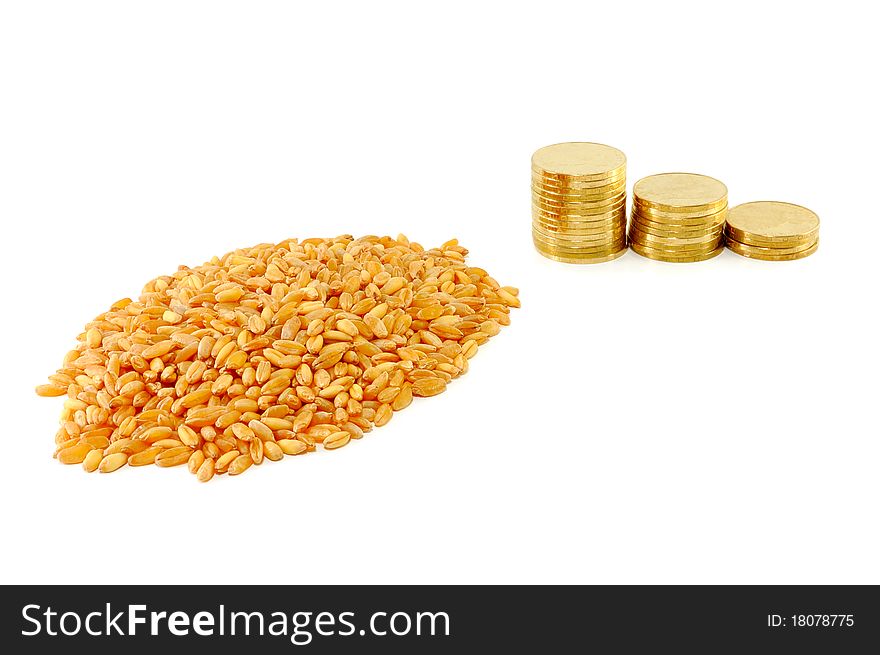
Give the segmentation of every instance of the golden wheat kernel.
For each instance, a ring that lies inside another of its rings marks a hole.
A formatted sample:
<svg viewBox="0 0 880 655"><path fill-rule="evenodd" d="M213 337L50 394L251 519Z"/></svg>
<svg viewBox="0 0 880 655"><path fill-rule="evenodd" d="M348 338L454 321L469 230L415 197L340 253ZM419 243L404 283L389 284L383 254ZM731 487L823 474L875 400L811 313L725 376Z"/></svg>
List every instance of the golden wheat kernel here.
<svg viewBox="0 0 880 655"><path fill-rule="evenodd" d="M299 439L283 439L275 442L285 455L298 455L306 452L308 445Z"/></svg>
<svg viewBox="0 0 880 655"><path fill-rule="evenodd" d="M413 395L426 397L436 395L443 392L446 388L446 383L443 379L436 377L428 377L415 380L412 384L412 389Z"/></svg>
<svg viewBox="0 0 880 655"><path fill-rule="evenodd" d="M200 446L201 439L198 433L190 427L186 425L180 425L177 429L178 437L182 444L192 448L196 448Z"/></svg>
<svg viewBox="0 0 880 655"><path fill-rule="evenodd" d="M262 386L260 391L264 395L272 395L276 396L290 386L290 379L285 376L278 376L269 380Z"/></svg>
<svg viewBox="0 0 880 655"><path fill-rule="evenodd" d="M187 467L190 472L191 473L195 474L205 460L205 454L200 450L195 450L190 456L187 462Z"/></svg>
<svg viewBox="0 0 880 655"><path fill-rule="evenodd" d="M263 452L265 457L271 461L278 461L282 459L284 455L284 453L275 441L268 441L263 443Z"/></svg>
<svg viewBox="0 0 880 655"><path fill-rule="evenodd" d="M217 437L214 442L214 443L221 452L225 453L234 449L236 445L236 439L230 432L229 436L225 434Z"/></svg>
<svg viewBox="0 0 880 655"><path fill-rule="evenodd" d="M102 334L100 330L95 327L91 327L85 334L85 342L88 348L97 348L101 345L102 339Z"/></svg>
<svg viewBox="0 0 880 655"><path fill-rule="evenodd" d="M381 403L391 403L397 396L401 392L399 387L390 386L378 392L376 396L376 400Z"/></svg>
<svg viewBox="0 0 880 655"><path fill-rule="evenodd" d="M92 434L90 433L83 436L80 441L96 449L102 449L107 448L110 444L109 438L101 434Z"/></svg>
<svg viewBox="0 0 880 655"><path fill-rule="evenodd" d="M254 463L249 454L241 454L229 463L227 471L230 476L238 475L246 471Z"/></svg>
<svg viewBox="0 0 880 655"><path fill-rule="evenodd" d="M337 449L344 446L350 442L351 438L351 434L347 431L342 430L342 431L333 432L324 439L322 443L324 449L329 450Z"/></svg>
<svg viewBox="0 0 880 655"><path fill-rule="evenodd" d="M264 424L272 431L283 430L291 430L293 427L293 421L287 419L268 416L264 416L259 420ZM285 411L285 416L288 414Z"/></svg>
<svg viewBox="0 0 880 655"><path fill-rule="evenodd" d="M335 326L337 330L352 337L356 337L359 335L359 331L355 324L349 318L344 318L337 320Z"/></svg>
<svg viewBox="0 0 880 655"><path fill-rule="evenodd" d="M127 463L128 457L125 453L114 453L103 457L99 464L98 469L101 473L109 473L117 470Z"/></svg>
<svg viewBox="0 0 880 655"><path fill-rule="evenodd" d="M103 457L102 451L96 449L88 452L82 462L83 469L87 472L94 472L98 467Z"/></svg>
<svg viewBox="0 0 880 655"><path fill-rule="evenodd" d="M264 442L259 439L255 439L251 441L247 450L254 464L258 465L262 463L264 452Z"/></svg>
<svg viewBox="0 0 880 655"><path fill-rule="evenodd" d="M300 385L310 385L313 379L312 371L308 364L302 363L296 370L295 376L297 381Z"/></svg>
<svg viewBox="0 0 880 655"><path fill-rule="evenodd" d="M185 464L188 460L193 450L185 446L169 448L158 454L155 459L155 465L163 467L170 467Z"/></svg>
<svg viewBox="0 0 880 655"><path fill-rule="evenodd" d="M215 296L217 301L220 303L230 303L235 302L241 298L244 294L244 290L237 286L218 292Z"/></svg>
<svg viewBox="0 0 880 655"><path fill-rule="evenodd" d="M163 449L159 447L153 446L139 452L129 455L128 462L128 466L142 466L152 464L154 463L157 455L163 451Z"/></svg>
<svg viewBox="0 0 880 655"><path fill-rule="evenodd" d="M391 403L391 406L394 411L399 411L409 406L412 402L413 397L412 384L408 382L401 387L400 391Z"/></svg>
<svg viewBox="0 0 880 655"><path fill-rule="evenodd" d="M239 450L233 449L220 456L215 462L214 469L216 473L221 473L226 471L226 469L233 460L241 454Z"/></svg>
<svg viewBox="0 0 880 655"><path fill-rule="evenodd" d="M87 444L81 443L78 444L74 442L74 444L66 447L58 451L57 456L58 461L64 464L78 464L82 463L88 454L93 448Z"/></svg>
<svg viewBox="0 0 880 655"><path fill-rule="evenodd" d="M232 370L237 370L243 367L247 361L247 353L241 350L237 350L226 359L225 364L225 368Z"/></svg>
<svg viewBox="0 0 880 655"><path fill-rule="evenodd" d="M350 421L340 425L340 429L349 432L352 439L358 439L362 438L364 434L363 429L354 423Z"/></svg>
<svg viewBox="0 0 880 655"><path fill-rule="evenodd" d="M70 437L62 430L57 433L55 441L56 445L55 454L56 459L61 451L76 445L88 445L81 442L78 437Z"/></svg>
<svg viewBox="0 0 880 655"><path fill-rule="evenodd" d="M386 403L382 403L376 411L374 422L376 427L380 427L388 423L391 419L393 415L392 407Z"/></svg>
<svg viewBox="0 0 880 655"><path fill-rule="evenodd" d="M231 426L231 432L235 437L244 441L251 441L255 435L253 429L244 423L236 423Z"/></svg>
<svg viewBox="0 0 880 655"><path fill-rule="evenodd" d="M315 412L312 410L303 409L295 415L291 429L294 432L300 432L306 429L311 423Z"/></svg>
<svg viewBox="0 0 880 655"><path fill-rule="evenodd" d="M164 439L153 443L153 447L158 447L164 450L172 448L180 447L184 445L179 439ZM144 442L135 442L141 444Z"/></svg>
<svg viewBox="0 0 880 655"><path fill-rule="evenodd" d="M248 328L252 333L257 334L262 334L266 329L266 323L261 316L257 315L251 315L248 320Z"/></svg>
<svg viewBox="0 0 880 655"><path fill-rule="evenodd" d="M169 339L165 339L147 347L141 352L140 357L144 360L149 360L158 357L162 357L170 352L177 344L173 341Z"/></svg>
<svg viewBox="0 0 880 655"><path fill-rule="evenodd" d="M199 482L207 482L214 476L215 468L215 460L210 458L206 458L197 470L196 476Z"/></svg>
<svg viewBox="0 0 880 655"><path fill-rule="evenodd" d="M258 419L250 420L247 426L251 434L251 439L247 441L253 440L253 437L257 437L257 440L264 441L274 441L275 439L273 432L265 423Z"/></svg>
<svg viewBox="0 0 880 655"><path fill-rule="evenodd" d="M143 442L150 444L163 439L168 438L175 432L170 426L154 426L148 428L141 432L135 431L132 436Z"/></svg>
<svg viewBox="0 0 880 655"><path fill-rule="evenodd" d="M500 327L498 323L492 320L487 320L480 324L480 331L490 336L496 336L500 331Z"/></svg>

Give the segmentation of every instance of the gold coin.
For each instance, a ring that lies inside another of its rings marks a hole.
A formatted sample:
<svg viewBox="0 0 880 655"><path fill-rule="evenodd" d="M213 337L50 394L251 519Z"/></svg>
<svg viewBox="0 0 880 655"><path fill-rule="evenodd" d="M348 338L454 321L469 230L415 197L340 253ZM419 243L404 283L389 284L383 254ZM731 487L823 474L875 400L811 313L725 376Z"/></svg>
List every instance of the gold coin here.
<svg viewBox="0 0 880 655"><path fill-rule="evenodd" d="M624 233L598 235L595 237L576 237L548 235L533 228L533 237L548 245L565 248L586 248L609 247L613 244L620 243L626 239L626 234Z"/></svg>
<svg viewBox="0 0 880 655"><path fill-rule="evenodd" d="M551 209L562 208L567 208L575 210L594 210L604 208L614 208L625 204L626 200L626 194L618 194L607 198L603 198L587 201L562 200L558 198L547 197L538 193L533 190L532 197L533 203L545 206Z"/></svg>
<svg viewBox="0 0 880 655"><path fill-rule="evenodd" d="M632 208L632 212L637 212L648 219L658 222L688 224L694 225L708 223L723 221L726 217L728 209L726 204L720 208L715 207L710 210L699 210L695 212L668 212L643 205L639 202L637 198L633 197Z"/></svg>
<svg viewBox="0 0 880 655"><path fill-rule="evenodd" d="M539 238L533 231L532 236L532 240L536 245L545 249L557 250L561 252L584 254L606 254L617 251L626 246L626 237L624 236L618 239L614 239L605 243L580 245Z"/></svg>
<svg viewBox="0 0 880 655"><path fill-rule="evenodd" d="M623 220L609 220L598 222L578 222L552 221L533 216L532 224L550 232L567 233L579 233L588 234L605 233L613 230L622 231L626 231L627 223Z"/></svg>
<svg viewBox="0 0 880 655"><path fill-rule="evenodd" d="M610 239L604 242L596 243L588 242L582 243L561 241L553 239L546 239L533 232L532 235L534 244L544 247L563 252L576 253L594 253L605 254L609 251L615 251L626 246L626 236L624 235L618 238Z"/></svg>
<svg viewBox="0 0 880 655"><path fill-rule="evenodd" d="M580 178L564 177L538 169L533 166L531 168L531 178L533 182L555 188L582 190L587 190L599 188L604 186L617 185L626 180L626 171L625 167L601 176L584 179Z"/></svg>
<svg viewBox="0 0 880 655"><path fill-rule="evenodd" d="M599 197L592 199L586 199L576 200L568 198L562 199L558 196L553 197L533 191L532 198L534 202L554 208L591 209L602 207L611 207L625 204L626 198L626 194L619 194L609 197Z"/></svg>
<svg viewBox="0 0 880 655"><path fill-rule="evenodd" d="M590 217L600 217L604 215L612 216L619 213L625 217L626 213L626 209L625 200L605 205L591 206L573 206L568 204L560 206L545 202L538 198L533 197L532 206L533 210L539 211L551 218L558 217L578 217L582 220L598 220Z"/></svg>
<svg viewBox="0 0 880 655"><path fill-rule="evenodd" d="M666 223L647 219L642 215L633 211L631 214L631 222L649 228L662 232L679 233L685 235L695 236L699 234L705 234L724 231L724 223L723 218L717 222L702 224L696 224Z"/></svg>
<svg viewBox="0 0 880 655"><path fill-rule="evenodd" d="M588 256L570 255L563 253L557 253L553 251L546 251L536 248L539 254L551 260L563 263L578 264L596 264L614 260L622 256L628 252L628 248L624 247L618 251L604 256Z"/></svg>
<svg viewBox="0 0 880 655"><path fill-rule="evenodd" d="M582 230L572 231L565 229L561 230L538 223L533 222L532 227L533 231L538 233L548 240L566 239L571 240L599 240L611 237L625 237L627 233L625 225L606 227L600 230Z"/></svg>
<svg viewBox="0 0 880 655"><path fill-rule="evenodd" d="M615 222L626 222L626 214L625 207L621 206L610 210L590 213L585 213L584 211L560 210L555 211L532 204L532 216L551 223L584 223L595 224L614 221Z"/></svg>
<svg viewBox="0 0 880 655"><path fill-rule="evenodd" d="M606 199L625 195L625 182L615 186L601 188L596 193L592 190L574 191L565 191L553 190L533 183L532 188L532 192L546 197L552 199L556 199L564 201L587 202Z"/></svg>
<svg viewBox="0 0 880 655"><path fill-rule="evenodd" d="M689 245L677 247L671 246L667 246L654 243L647 243L636 235L630 234L629 239L630 245L634 244L645 250L650 250L658 254L666 255L672 257L684 257L699 256L704 254L725 247L721 241L700 246Z"/></svg>
<svg viewBox="0 0 880 655"><path fill-rule="evenodd" d="M577 257L603 257L607 255L613 254L627 247L626 241L619 242L600 248L571 248L549 244L533 239L533 242L537 250L544 252L549 252L560 256Z"/></svg>
<svg viewBox="0 0 880 655"><path fill-rule="evenodd" d="M754 237L750 235L736 234L725 226L725 237L748 246L768 248L793 248L799 246L805 247L813 244L818 237L818 233L806 237L794 238L787 240L772 241Z"/></svg>
<svg viewBox="0 0 880 655"><path fill-rule="evenodd" d="M599 231L626 227L626 221L625 216L614 217L610 217L597 221L588 221L574 220L569 218L555 219L539 216L533 214L532 221L533 222L554 230L572 230Z"/></svg>
<svg viewBox="0 0 880 655"><path fill-rule="evenodd" d="M665 173L642 178L633 186L633 194L640 204L663 211L692 213L698 210L722 209L727 203L727 187L716 179L704 175L685 173Z"/></svg>
<svg viewBox="0 0 880 655"><path fill-rule="evenodd" d="M763 242L785 242L795 239L811 239L818 235L820 221L818 216L809 209L789 203L768 201L760 201L742 204L731 209L728 215L728 229L731 235L740 240L755 238Z"/></svg>
<svg viewBox="0 0 880 655"><path fill-rule="evenodd" d="M712 246L713 250L723 244L723 235L719 233L695 237L686 237L684 238L659 236L644 232L636 226L630 226L629 236L631 240L636 240L645 245L671 249L686 248L696 248Z"/></svg>
<svg viewBox="0 0 880 655"><path fill-rule="evenodd" d="M597 180L615 176L626 168L626 156L617 149L603 144L578 142L555 144L541 148L533 154L531 162L533 170L551 179Z"/></svg>
<svg viewBox="0 0 880 655"><path fill-rule="evenodd" d="M725 248L722 247L712 251L694 256L676 256L649 248L646 248L637 243L631 242L630 246L633 251L647 258L672 263L690 263L708 260L722 253Z"/></svg>
<svg viewBox="0 0 880 655"><path fill-rule="evenodd" d="M731 248L762 255L772 256L779 255L796 254L813 246L817 242L817 238L807 244L792 246L782 246L766 247L744 244L734 239L727 237L726 242Z"/></svg>
<svg viewBox="0 0 880 655"><path fill-rule="evenodd" d="M726 203L719 206L714 206L707 209L700 209L693 211L675 211L661 210L645 205L633 196L632 201L632 210L641 214L651 220L662 222L689 224L698 224L717 221L725 219L729 208Z"/></svg>
<svg viewBox="0 0 880 655"><path fill-rule="evenodd" d="M759 249L743 245L733 241L727 241L727 247L732 251L745 257L769 261L781 261L801 259L812 254L818 249L819 242L818 237L812 245L805 247L800 247L793 249L773 249L763 248Z"/></svg>
<svg viewBox="0 0 880 655"><path fill-rule="evenodd" d="M625 171L610 177L597 180L588 180L584 181L574 180L564 180L548 178L537 172L532 169L532 183L552 190L556 189L564 191L588 191L621 184L625 184L626 178Z"/></svg>
<svg viewBox="0 0 880 655"><path fill-rule="evenodd" d="M625 216L620 214L598 220L579 220L563 218L561 219L555 219L537 215L533 213L532 222L552 230L559 230L564 231L569 230L600 231L618 228L625 228L626 224Z"/></svg>
<svg viewBox="0 0 880 655"><path fill-rule="evenodd" d="M597 227L603 223L611 223L626 222L626 213L623 207L597 213L586 213L578 211L565 210L553 211L532 205L532 218L538 218L545 222L555 224L570 224L575 227L579 224L583 224L582 227Z"/></svg>
<svg viewBox="0 0 880 655"><path fill-rule="evenodd" d="M581 220L568 218L554 219L541 216L537 216L533 214L532 221L550 230L567 231L571 230L578 231L598 231L616 228L626 228L626 223L625 216L612 216L598 220Z"/></svg>
<svg viewBox="0 0 880 655"><path fill-rule="evenodd" d="M693 238L723 235L723 225L706 228L681 228L666 226L658 226L657 224L644 221L633 215L630 225L638 228L639 230L655 236L670 238Z"/></svg>
<svg viewBox="0 0 880 655"><path fill-rule="evenodd" d="M576 227L551 225L538 221L533 220L532 224L534 229L551 236L556 236L572 238L583 238L596 237L616 233L622 233L626 232L626 225L622 223L604 225L597 227L588 226L586 227Z"/></svg>
<svg viewBox="0 0 880 655"><path fill-rule="evenodd" d="M698 237L668 237L655 235L642 231L637 224L630 224L628 233L649 246L674 249L692 247L698 247L702 244L709 244L714 242L721 246L724 239L723 234L707 235L702 235Z"/></svg>
<svg viewBox="0 0 880 655"><path fill-rule="evenodd" d="M533 233L533 242L536 248L561 254L565 254L570 256L577 255L583 255L602 256L616 252L626 247L626 238L600 246L590 247L574 247L547 242L536 238Z"/></svg>
<svg viewBox="0 0 880 655"><path fill-rule="evenodd" d="M553 186L557 186L571 188L589 188L605 186L616 183L626 179L626 167L622 168L610 173L606 176L590 178L576 178L563 176L538 169L532 166L531 171L533 179L537 179L541 182Z"/></svg>

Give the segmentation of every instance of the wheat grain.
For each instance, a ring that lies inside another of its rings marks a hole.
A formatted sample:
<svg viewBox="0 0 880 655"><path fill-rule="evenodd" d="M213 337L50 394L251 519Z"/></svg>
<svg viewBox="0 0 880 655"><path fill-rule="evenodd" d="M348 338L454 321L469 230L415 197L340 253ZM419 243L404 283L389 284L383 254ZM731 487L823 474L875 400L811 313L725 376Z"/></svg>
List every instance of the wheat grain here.
<svg viewBox="0 0 880 655"><path fill-rule="evenodd" d="M165 467L169 467L181 465L187 463L193 451L184 445L179 447L173 447L167 450L164 450L157 455L154 462L158 466Z"/></svg>
<svg viewBox="0 0 880 655"><path fill-rule="evenodd" d="M214 476L215 470L215 460L207 457L197 470L197 479L201 482L206 482Z"/></svg>
<svg viewBox="0 0 880 655"><path fill-rule="evenodd" d="M322 444L325 450L329 450L341 448L349 443L351 439L351 434L347 431L337 431L329 435L324 439Z"/></svg>
<svg viewBox="0 0 880 655"><path fill-rule="evenodd" d="M88 472L94 472L98 467L103 457L102 451L96 449L88 452L82 462L83 469Z"/></svg>
<svg viewBox="0 0 880 655"><path fill-rule="evenodd" d="M521 305L517 288L500 286L485 270L464 263L466 251L455 239L431 250L404 238L343 236L332 239L292 240L237 250L196 267L185 267L147 283L139 299L121 299L83 328L77 348L64 355L62 367L35 389L39 396L64 397L60 428L55 437L57 459L65 463L82 463L85 470L110 472L124 465L176 466L185 463L201 482L219 473L241 474L254 464L313 451L317 442L330 451L389 421L394 413L410 405L414 397L440 394L450 381L465 373L478 348L510 322L510 308Z"/></svg>
<svg viewBox="0 0 880 655"><path fill-rule="evenodd" d="M109 473L117 470L127 463L128 456L124 453L120 452L104 456L99 464L98 469L101 473Z"/></svg>

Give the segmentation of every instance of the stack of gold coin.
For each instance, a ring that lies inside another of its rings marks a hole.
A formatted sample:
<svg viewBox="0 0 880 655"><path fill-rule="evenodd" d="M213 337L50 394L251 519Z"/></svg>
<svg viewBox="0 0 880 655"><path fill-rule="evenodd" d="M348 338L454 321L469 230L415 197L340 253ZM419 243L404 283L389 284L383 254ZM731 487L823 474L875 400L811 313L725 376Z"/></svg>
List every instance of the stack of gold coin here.
<svg viewBox="0 0 880 655"><path fill-rule="evenodd" d="M761 201L742 204L730 210L725 230L726 242L729 249L738 254L751 258L772 261L794 260L809 256L819 248L819 217L813 212L801 206L780 202Z"/></svg>
<svg viewBox="0 0 880 655"><path fill-rule="evenodd" d="M615 259L626 252L626 158L620 150L601 144L577 142L556 144L539 149L532 157L532 230L534 246L543 256L559 261L571 263L595 263Z"/></svg>
<svg viewBox="0 0 880 655"><path fill-rule="evenodd" d="M633 188L633 202L629 234L630 246L635 252L648 258L669 262L694 262L709 259L719 254L723 249L723 229L727 212L727 188L722 182L708 176L684 173L666 173L647 177L638 181Z"/></svg>

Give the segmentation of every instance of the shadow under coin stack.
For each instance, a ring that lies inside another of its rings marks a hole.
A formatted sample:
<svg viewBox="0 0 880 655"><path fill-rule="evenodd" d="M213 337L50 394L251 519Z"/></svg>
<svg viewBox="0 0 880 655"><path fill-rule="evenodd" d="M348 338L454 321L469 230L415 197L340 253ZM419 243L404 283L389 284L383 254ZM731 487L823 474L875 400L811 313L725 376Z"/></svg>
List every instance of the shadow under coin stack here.
<svg viewBox="0 0 880 655"><path fill-rule="evenodd" d="M779 261L800 259L810 255L818 249L819 241L819 217L813 212L801 206L780 202L761 201L742 204L730 210L725 233L728 248L738 254L750 258L771 261Z"/></svg>
<svg viewBox="0 0 880 655"><path fill-rule="evenodd" d="M727 214L727 188L722 182L707 176L684 173L666 173L647 177L638 181L633 188L633 201L629 237L631 249L644 257L667 262L698 262L714 257L723 251L724 241L723 230Z"/></svg>
<svg viewBox="0 0 880 655"><path fill-rule="evenodd" d="M544 256L554 260L571 263L595 263L613 260L626 252L626 158L622 152L606 145L591 143L562 143L538 149L532 157L532 193L533 239L536 249Z"/></svg>

